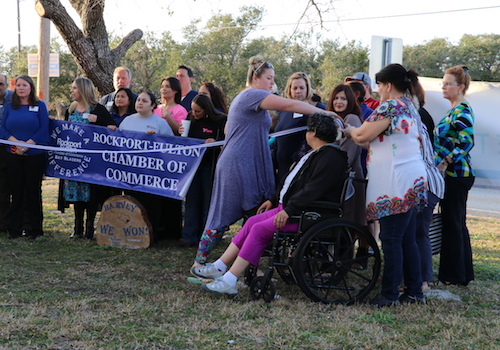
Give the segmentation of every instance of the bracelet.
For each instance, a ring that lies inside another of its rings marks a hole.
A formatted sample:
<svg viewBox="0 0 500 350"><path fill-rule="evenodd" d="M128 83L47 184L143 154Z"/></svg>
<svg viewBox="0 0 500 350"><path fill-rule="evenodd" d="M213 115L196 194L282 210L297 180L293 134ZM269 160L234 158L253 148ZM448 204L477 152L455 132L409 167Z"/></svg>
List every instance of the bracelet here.
<svg viewBox="0 0 500 350"><path fill-rule="evenodd" d="M442 161L447 162L445 163L449 166L451 163L451 161L450 163L446 157L442 159L444 160Z"/></svg>

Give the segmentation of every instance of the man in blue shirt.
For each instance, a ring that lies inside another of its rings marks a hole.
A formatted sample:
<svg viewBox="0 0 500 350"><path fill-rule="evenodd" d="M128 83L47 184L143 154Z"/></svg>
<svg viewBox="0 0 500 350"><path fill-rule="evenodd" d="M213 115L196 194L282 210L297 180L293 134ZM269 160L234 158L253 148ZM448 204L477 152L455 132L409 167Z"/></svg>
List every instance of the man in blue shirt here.
<svg viewBox="0 0 500 350"><path fill-rule="evenodd" d="M188 112L191 111L191 103L193 99L198 93L197 91L193 90L191 86L194 76L193 71L189 68L183 65L178 67L176 74L176 77L179 81L181 85L181 96L182 101L181 104Z"/></svg>
<svg viewBox="0 0 500 350"><path fill-rule="evenodd" d="M7 230L10 213L10 194L6 161L6 157L7 153L4 146L0 146L0 232L3 232ZM0 123L3 115L4 106L12 101L12 97L13 91L8 89L8 80L6 74L0 74Z"/></svg>

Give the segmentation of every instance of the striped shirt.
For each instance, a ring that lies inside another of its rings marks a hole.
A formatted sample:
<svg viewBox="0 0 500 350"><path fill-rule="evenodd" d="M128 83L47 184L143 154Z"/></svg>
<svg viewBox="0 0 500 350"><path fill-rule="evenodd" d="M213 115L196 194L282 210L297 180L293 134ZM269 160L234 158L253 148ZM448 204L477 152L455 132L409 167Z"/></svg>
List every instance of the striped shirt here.
<svg viewBox="0 0 500 350"><path fill-rule="evenodd" d="M420 122L421 126L422 147L421 149L424 162L425 163L427 179L429 190L433 194L441 200L444 196L445 185L443 177L437 168L434 161L435 155L433 147L427 129L426 125Z"/></svg>
<svg viewBox="0 0 500 350"><path fill-rule="evenodd" d="M448 156L453 159L446 171L446 175L454 177L465 177L476 176L470 160L470 151L474 145L474 132L473 128L474 120L474 114L468 102L462 102L449 110L445 116L436 126L434 133L434 146L436 153L436 164L439 164L444 158Z"/></svg>

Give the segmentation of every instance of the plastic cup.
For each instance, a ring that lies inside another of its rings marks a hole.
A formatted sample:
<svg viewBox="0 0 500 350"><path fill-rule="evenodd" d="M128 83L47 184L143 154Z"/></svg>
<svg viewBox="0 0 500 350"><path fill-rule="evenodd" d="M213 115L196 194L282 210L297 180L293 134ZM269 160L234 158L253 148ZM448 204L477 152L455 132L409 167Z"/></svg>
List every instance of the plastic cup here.
<svg viewBox="0 0 500 350"><path fill-rule="evenodd" d="M183 133L180 135L183 137L187 137L189 132L191 121L189 120L182 120L181 123L184 129Z"/></svg>

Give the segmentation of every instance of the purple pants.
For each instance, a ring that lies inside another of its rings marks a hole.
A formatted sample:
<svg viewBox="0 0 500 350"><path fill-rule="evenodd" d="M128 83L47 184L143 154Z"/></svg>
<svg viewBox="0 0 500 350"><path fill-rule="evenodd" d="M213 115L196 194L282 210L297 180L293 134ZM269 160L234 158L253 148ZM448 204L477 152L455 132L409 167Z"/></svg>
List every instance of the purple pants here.
<svg viewBox="0 0 500 350"><path fill-rule="evenodd" d="M278 207L267 211L249 218L245 224L232 241L240 250L238 255L256 267L267 245L272 242L276 228L274 224L274 219L277 213L283 209L280 203ZM298 230L298 223L291 223L287 222L280 230L293 232Z"/></svg>

